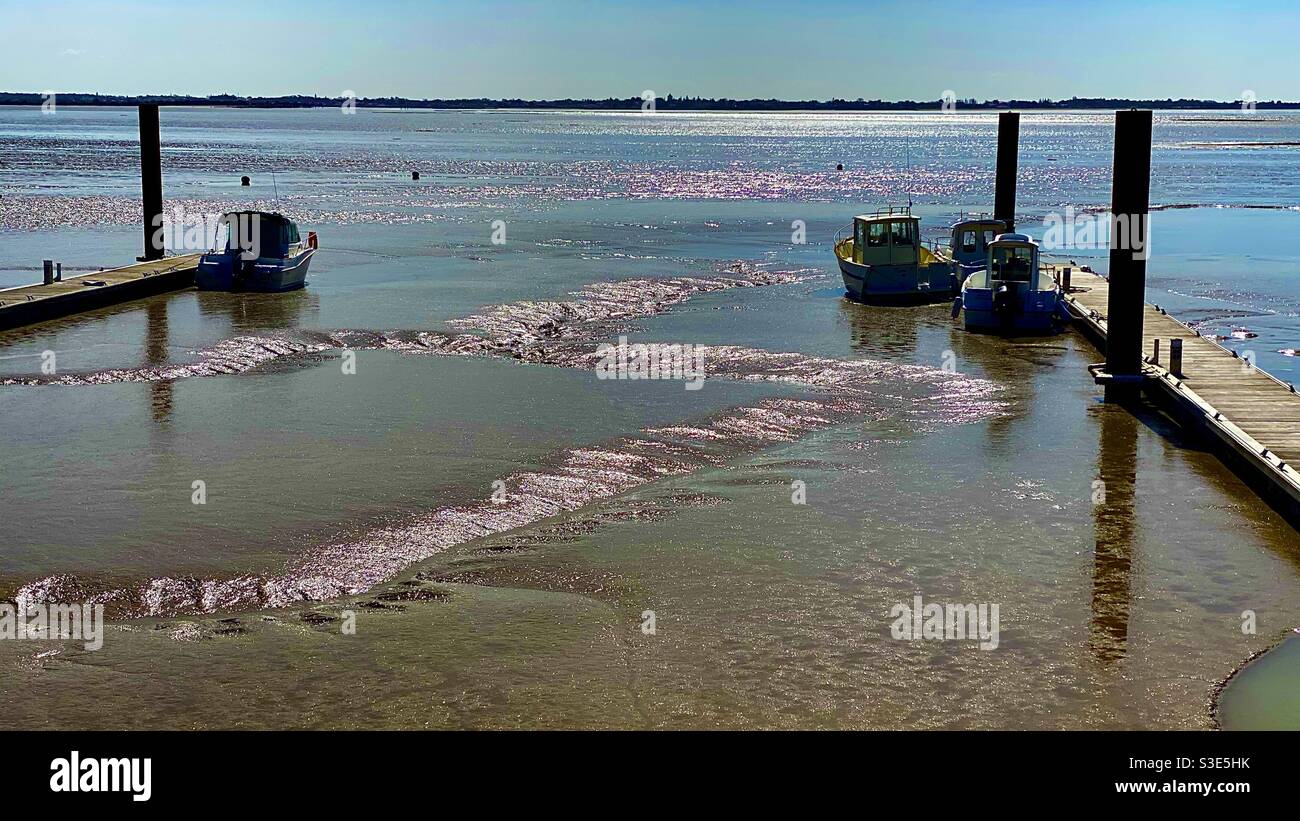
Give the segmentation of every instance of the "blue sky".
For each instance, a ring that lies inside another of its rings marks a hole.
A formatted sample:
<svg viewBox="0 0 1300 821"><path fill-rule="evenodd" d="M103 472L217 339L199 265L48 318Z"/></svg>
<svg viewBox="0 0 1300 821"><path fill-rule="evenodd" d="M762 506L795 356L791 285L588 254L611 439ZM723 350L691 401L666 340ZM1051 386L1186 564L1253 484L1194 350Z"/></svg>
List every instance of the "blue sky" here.
<svg viewBox="0 0 1300 821"><path fill-rule="evenodd" d="M1085 96L1239 98L1247 88L1259 99L1300 100L1300 2L1108 1L1061 2L798 2L646 2L411 2L407 0L262 0L77 2L0 0L0 90L269 95L288 94L431 97L634 97L649 89L663 95L799 98L938 99L946 88L963 98L1021 98Z"/></svg>

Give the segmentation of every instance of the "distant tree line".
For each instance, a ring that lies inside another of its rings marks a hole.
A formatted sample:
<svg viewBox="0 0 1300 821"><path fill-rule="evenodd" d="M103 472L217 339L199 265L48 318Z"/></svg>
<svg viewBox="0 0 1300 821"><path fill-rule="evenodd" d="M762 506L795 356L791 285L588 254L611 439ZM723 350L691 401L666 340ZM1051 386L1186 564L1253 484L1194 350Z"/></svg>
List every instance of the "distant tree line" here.
<svg viewBox="0 0 1300 821"><path fill-rule="evenodd" d="M56 104L80 106L130 106L147 103L169 106L205 106L267 108L305 108L338 107L349 101L363 108L465 109L505 108L514 109L641 110L646 103L642 97L592 99L567 99L544 100L473 98L451 99L414 99L399 97L361 98L354 100L306 95L293 95L274 97L248 97L224 94L203 97L183 95L109 95L78 93L57 93ZM895 101L835 98L828 100L737 99L676 96L655 97L654 106L657 110L682 111L915 111L940 110L944 101ZM1162 109L1240 109L1243 102L1194 99L1139 100L1122 98L1074 98L1064 100L957 100L958 110L1113 109L1139 108ZM46 95L39 93L0 92L0 105L41 105ZM1262 101L1252 103L1256 109L1300 109L1300 102Z"/></svg>

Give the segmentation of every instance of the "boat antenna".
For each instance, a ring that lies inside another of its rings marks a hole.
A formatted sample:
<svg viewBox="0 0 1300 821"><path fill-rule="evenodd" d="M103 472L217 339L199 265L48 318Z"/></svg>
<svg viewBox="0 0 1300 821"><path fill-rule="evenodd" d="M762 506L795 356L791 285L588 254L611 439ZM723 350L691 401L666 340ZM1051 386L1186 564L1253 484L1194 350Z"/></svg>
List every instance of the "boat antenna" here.
<svg viewBox="0 0 1300 821"><path fill-rule="evenodd" d="M280 205L278 199L278 185L276 181L274 169L271 170L273 181L273 188L275 197L276 205L277 211Z"/></svg>

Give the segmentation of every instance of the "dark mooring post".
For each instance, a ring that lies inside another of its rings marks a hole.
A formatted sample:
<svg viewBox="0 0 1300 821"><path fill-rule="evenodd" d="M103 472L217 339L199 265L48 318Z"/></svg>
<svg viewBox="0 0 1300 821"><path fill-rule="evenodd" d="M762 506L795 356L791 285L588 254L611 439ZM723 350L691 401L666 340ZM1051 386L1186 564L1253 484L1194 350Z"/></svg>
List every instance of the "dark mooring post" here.
<svg viewBox="0 0 1300 821"><path fill-rule="evenodd" d="M1125 401L1137 398L1142 380L1142 343L1146 263L1148 244L1148 218L1152 133L1152 112L1148 110L1116 111L1112 190L1106 366L1110 379L1106 384L1105 393L1107 401Z"/></svg>
<svg viewBox="0 0 1300 821"><path fill-rule="evenodd" d="M994 218L1003 221L1007 233L1014 232L1018 154L1019 112L1001 112L999 116L994 211Z"/></svg>
<svg viewBox="0 0 1300 821"><path fill-rule="evenodd" d="M144 254L139 259L143 261L162 259L165 249L154 240L154 234L161 225L163 206L159 109L156 104L141 104L138 108L141 160L141 176L144 228Z"/></svg>

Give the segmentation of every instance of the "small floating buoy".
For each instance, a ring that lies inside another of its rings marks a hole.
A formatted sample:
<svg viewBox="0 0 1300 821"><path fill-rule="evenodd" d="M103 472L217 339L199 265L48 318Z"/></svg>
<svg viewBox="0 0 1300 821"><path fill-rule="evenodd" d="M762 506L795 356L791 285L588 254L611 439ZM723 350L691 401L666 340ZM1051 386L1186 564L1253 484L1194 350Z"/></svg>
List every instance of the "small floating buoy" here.
<svg viewBox="0 0 1300 821"><path fill-rule="evenodd" d="M417 171L411 171L411 179L414 181L418 181L420 178L420 173Z"/></svg>
<svg viewBox="0 0 1300 821"><path fill-rule="evenodd" d="M241 176L241 186L245 187L250 186L251 180L249 176Z"/></svg>

